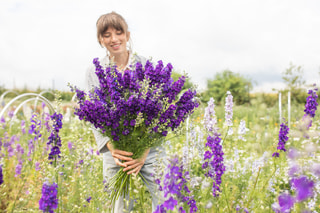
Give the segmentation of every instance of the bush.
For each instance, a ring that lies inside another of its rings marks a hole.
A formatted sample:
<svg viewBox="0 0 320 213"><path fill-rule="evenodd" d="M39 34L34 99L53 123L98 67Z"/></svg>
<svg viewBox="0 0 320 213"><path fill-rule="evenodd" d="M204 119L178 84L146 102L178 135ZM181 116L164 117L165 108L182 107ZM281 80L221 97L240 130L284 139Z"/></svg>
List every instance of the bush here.
<svg viewBox="0 0 320 213"><path fill-rule="evenodd" d="M224 70L224 71L216 74L213 80L209 79L207 81L207 91L205 91L202 95L202 101L204 102L208 102L211 96L212 97L214 98L217 104L221 103L221 101L223 101L226 96L226 91L230 91L234 98L235 103L239 105L242 104L249 103L250 101L250 97L249 93L252 88L252 85L251 80L247 79L239 74L240 73L235 73L229 70Z"/></svg>

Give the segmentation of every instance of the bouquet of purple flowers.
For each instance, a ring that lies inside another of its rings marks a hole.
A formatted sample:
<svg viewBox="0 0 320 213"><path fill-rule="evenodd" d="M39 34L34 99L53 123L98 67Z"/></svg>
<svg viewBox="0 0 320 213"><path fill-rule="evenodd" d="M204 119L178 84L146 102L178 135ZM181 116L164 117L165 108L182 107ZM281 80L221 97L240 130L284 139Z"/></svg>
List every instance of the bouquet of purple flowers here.
<svg viewBox="0 0 320 213"><path fill-rule="evenodd" d="M159 146L162 140L168 133L168 131L175 131L180 125L194 110L198 106L198 102L195 97L197 91L190 89L180 94L186 78L182 76L175 82L171 76L173 67L169 62L165 67L160 60L155 66L148 60L144 66L139 62L134 63L131 68L126 70L122 73L118 71L116 66L112 65L103 69L96 57L93 61L96 68L96 74L99 80L99 86L87 93L74 87L70 87L76 92L78 101L78 106L75 110L75 114L81 119L89 122L104 135L109 137L114 148L134 153L132 159L138 159L148 148ZM128 193L130 181L130 177L121 168L111 181L111 185L116 188L110 196L114 202L118 197L124 193Z"/></svg>

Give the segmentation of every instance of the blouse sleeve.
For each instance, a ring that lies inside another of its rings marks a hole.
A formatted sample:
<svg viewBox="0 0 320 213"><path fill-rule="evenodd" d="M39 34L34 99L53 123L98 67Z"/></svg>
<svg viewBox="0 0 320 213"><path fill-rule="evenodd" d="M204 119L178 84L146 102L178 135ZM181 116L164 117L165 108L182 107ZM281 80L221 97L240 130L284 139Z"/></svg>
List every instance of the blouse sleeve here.
<svg viewBox="0 0 320 213"><path fill-rule="evenodd" d="M108 151L110 151L109 150L106 145L109 140L109 137L102 135L93 125L92 127L92 131L93 133L97 144L98 150L100 153L104 153ZM95 73L95 68L96 67L92 66L87 69L86 76L87 91L88 91L99 85L99 81L97 76Z"/></svg>

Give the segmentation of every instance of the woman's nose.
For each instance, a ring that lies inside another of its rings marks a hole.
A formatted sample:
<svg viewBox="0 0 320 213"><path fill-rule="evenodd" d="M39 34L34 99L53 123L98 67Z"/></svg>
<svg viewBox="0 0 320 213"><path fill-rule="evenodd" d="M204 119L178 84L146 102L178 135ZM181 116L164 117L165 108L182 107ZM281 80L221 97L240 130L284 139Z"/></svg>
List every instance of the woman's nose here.
<svg viewBox="0 0 320 213"><path fill-rule="evenodd" d="M118 40L117 39L116 35L114 34L111 35L111 40L114 41Z"/></svg>

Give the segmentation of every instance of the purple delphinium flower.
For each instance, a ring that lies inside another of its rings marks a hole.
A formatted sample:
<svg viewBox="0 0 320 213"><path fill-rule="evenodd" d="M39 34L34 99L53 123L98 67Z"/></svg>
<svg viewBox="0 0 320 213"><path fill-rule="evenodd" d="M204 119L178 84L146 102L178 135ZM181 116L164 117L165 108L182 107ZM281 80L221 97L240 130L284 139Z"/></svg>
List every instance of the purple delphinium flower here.
<svg viewBox="0 0 320 213"><path fill-rule="evenodd" d="M50 119L50 114L48 113L44 113L44 122L45 120L44 125L46 128L47 132L50 132L50 128L51 130L50 125L49 123L51 118Z"/></svg>
<svg viewBox="0 0 320 213"><path fill-rule="evenodd" d="M86 200L89 204L92 198L90 195Z"/></svg>
<svg viewBox="0 0 320 213"><path fill-rule="evenodd" d="M30 156L34 151L34 142L35 142L41 138L41 136L42 136L40 131L41 127L41 120L38 119L37 114L33 114L31 118L30 119L31 125L30 125L28 133L33 136L33 139L30 139L28 142L28 149L29 147L28 156Z"/></svg>
<svg viewBox="0 0 320 213"><path fill-rule="evenodd" d="M21 173L23 162L22 160L19 160L17 166L16 164L15 174L16 172L15 177L17 177L21 175Z"/></svg>
<svg viewBox="0 0 320 213"><path fill-rule="evenodd" d="M41 169L40 166L40 162L36 162L35 165L35 170L38 171Z"/></svg>
<svg viewBox="0 0 320 213"><path fill-rule="evenodd" d="M74 87L70 88L77 93L79 108L75 108L75 114L81 119L92 123L95 128L100 130L104 134L113 138L113 141L123 141L124 139L137 132L134 127L138 121L138 114L144 120L143 124L148 132L152 134L152 138L156 139L167 135L170 128L173 132L193 111L199 105L195 97L197 93L190 89L182 94L179 100L176 100L180 92L185 81L185 76L174 82L171 78L172 64L165 66L160 60L155 67L150 61L147 61L144 68L139 61L133 66L133 70L127 70L121 73L114 67L107 66L104 70L97 58L92 61L96 68L96 72L99 82L99 86L92 89L88 95ZM156 120L160 123L152 122ZM159 125L160 129L155 127ZM154 143L159 140L153 140Z"/></svg>
<svg viewBox="0 0 320 213"><path fill-rule="evenodd" d="M23 164L22 155L24 154L24 150L20 144L17 144L16 146L16 150L15 152L18 160L18 164L16 165L15 174L16 172L15 177L17 177L21 175L21 172Z"/></svg>
<svg viewBox="0 0 320 213"><path fill-rule="evenodd" d="M306 119L306 117L314 118L315 116L315 112L317 109L318 104L317 101L318 96L317 93L318 89L316 88L312 90L309 90L308 93L309 95L306 100L305 108L304 112L305 112L303 119ZM307 129L309 129L312 125L312 121L311 118L308 124Z"/></svg>
<svg viewBox="0 0 320 213"><path fill-rule="evenodd" d="M3 115L0 119L0 124L2 124L2 128L5 129L6 127L5 123L6 125L6 121Z"/></svg>
<svg viewBox="0 0 320 213"><path fill-rule="evenodd" d="M61 143L61 139L59 135L59 132L62 127L62 118L63 118L62 114L59 114L55 112L51 117L52 121L53 121L53 125L50 136L49 136L47 144L49 145L51 144L52 146L51 151L48 158L52 162L56 157L60 158L60 148L62 144Z"/></svg>
<svg viewBox="0 0 320 213"><path fill-rule="evenodd" d="M272 156L275 157L279 157L279 153L282 149L282 151L286 152L285 145L288 140L288 136L287 136L289 132L289 130L288 126L284 123L283 122L280 126L279 136L279 140L277 148L280 151L278 152L274 152Z"/></svg>
<svg viewBox="0 0 320 213"><path fill-rule="evenodd" d="M278 198L278 200L281 212L290 212L291 208L294 206L295 202L295 201L294 197L289 194L290 193L284 192L286 193L282 193Z"/></svg>
<svg viewBox="0 0 320 213"><path fill-rule="evenodd" d="M25 125L25 120L21 120L21 130L23 134L26 134Z"/></svg>
<svg viewBox="0 0 320 213"><path fill-rule="evenodd" d="M54 208L55 210L58 206L58 200L57 196L58 192L58 185L55 183L49 184L51 183L45 182L42 187L42 195L40 200L39 201L39 209L43 211L44 212L54 213Z"/></svg>
<svg viewBox="0 0 320 213"><path fill-rule="evenodd" d="M168 164L167 169L163 183L164 198L170 197L164 203L158 206L156 212L166 212L166 210L174 210L174 208L178 203L186 203L189 207L189 212L196 212L197 210L196 202L193 197L194 196L189 195L190 191L187 185L186 186L189 173L184 171L183 166L179 161L179 157L174 157L168 161L172 162ZM179 212L183 212L184 210L182 206L179 210ZM162 184L158 180L159 185Z"/></svg>
<svg viewBox="0 0 320 213"><path fill-rule="evenodd" d="M5 136L4 138L5 140L3 145L5 149L6 147L8 154L8 156L9 158L15 155L15 152L13 146L15 142L19 141L19 137L15 135L13 135L10 139L10 141L8 141L8 136L5 132Z"/></svg>
<svg viewBox="0 0 320 213"><path fill-rule="evenodd" d="M3 174L2 167L0 164L0 185L4 182L3 179Z"/></svg>
<svg viewBox="0 0 320 213"><path fill-rule="evenodd" d="M73 150L73 144L70 140L68 143L68 148L70 152Z"/></svg>
<svg viewBox="0 0 320 213"><path fill-rule="evenodd" d="M225 122L228 127L232 126L233 124L232 120L233 114L233 97L230 91L227 91L227 96L225 100Z"/></svg>
<svg viewBox="0 0 320 213"><path fill-rule="evenodd" d="M213 184L212 188L213 194L214 197L219 196L221 180L223 173L224 175L225 167L223 163L223 155L224 155L221 144L220 145L221 141L220 134L216 133L212 136L208 135L206 146L210 148L210 150L205 152L208 153L204 155L205 160L205 163L203 163L202 168L207 168L209 165L209 171L206 172L205 176L209 177L213 179Z"/></svg>
<svg viewBox="0 0 320 213"><path fill-rule="evenodd" d="M169 199L164 202L163 206L168 210L174 210L174 207L178 204L177 200L176 200L172 197L169 198Z"/></svg>
<svg viewBox="0 0 320 213"><path fill-rule="evenodd" d="M314 182L307 177L305 176L301 176L297 178L293 178L291 181L291 185L296 189L296 198L298 202L300 202L307 199L308 198L313 196L313 194Z"/></svg>

